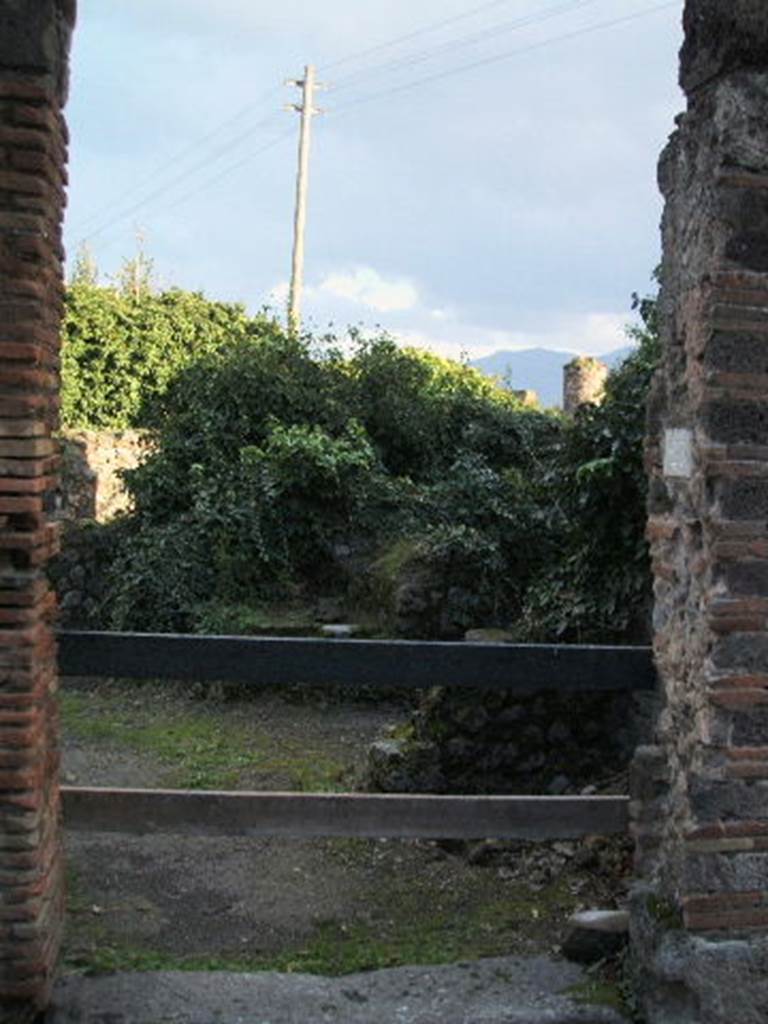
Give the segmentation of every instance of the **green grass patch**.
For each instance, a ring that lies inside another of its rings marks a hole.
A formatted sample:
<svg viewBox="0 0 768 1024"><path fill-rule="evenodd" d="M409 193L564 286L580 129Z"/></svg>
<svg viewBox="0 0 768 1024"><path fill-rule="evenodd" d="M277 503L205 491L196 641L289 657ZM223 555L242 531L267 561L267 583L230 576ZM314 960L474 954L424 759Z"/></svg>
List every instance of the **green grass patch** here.
<svg viewBox="0 0 768 1024"><path fill-rule="evenodd" d="M610 1007L625 1015L627 1014L624 996L620 986L613 982L597 979L589 979L571 986L566 990L569 996L576 1002L584 1004Z"/></svg>
<svg viewBox="0 0 768 1024"><path fill-rule="evenodd" d="M82 741L111 745L155 758L163 768L163 776L157 784L186 789L233 789L246 777L257 787L260 775L285 777L288 788L300 791L338 791L342 788L347 766L319 750L296 741L277 744L265 730L220 720L209 708L167 708L148 691L145 704L134 699L130 704L110 693L66 691L61 694L62 725L65 733Z"/></svg>
<svg viewBox="0 0 768 1024"><path fill-rule="evenodd" d="M574 903L560 882L534 893L522 886L500 888L493 878L485 875L465 885L447 886L428 880L422 882L407 871L403 877L385 867L364 897L363 920L357 918L317 920L308 937L273 951L221 950L204 955L188 955L139 946L128 937L125 941L108 931L108 913L98 918L83 913L82 928L75 921L65 955L65 966L70 970L98 973L117 971L186 970L303 973L334 976L411 964L442 964L515 953L521 935L538 934L543 945L551 941L552 921L571 911ZM595 985L578 993L586 1001L597 1001L605 993ZM357 850L344 850L346 854L357 858ZM604 1005L619 1005L605 998Z"/></svg>

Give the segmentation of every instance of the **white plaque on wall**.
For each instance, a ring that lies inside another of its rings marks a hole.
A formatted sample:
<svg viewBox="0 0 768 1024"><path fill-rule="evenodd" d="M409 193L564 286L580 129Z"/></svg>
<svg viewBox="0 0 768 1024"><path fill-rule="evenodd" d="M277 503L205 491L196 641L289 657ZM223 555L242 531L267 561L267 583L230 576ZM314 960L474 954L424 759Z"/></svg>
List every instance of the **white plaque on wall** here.
<svg viewBox="0 0 768 1024"><path fill-rule="evenodd" d="M691 478L693 469L692 430L680 428L668 428L664 432L663 471L665 477Z"/></svg>

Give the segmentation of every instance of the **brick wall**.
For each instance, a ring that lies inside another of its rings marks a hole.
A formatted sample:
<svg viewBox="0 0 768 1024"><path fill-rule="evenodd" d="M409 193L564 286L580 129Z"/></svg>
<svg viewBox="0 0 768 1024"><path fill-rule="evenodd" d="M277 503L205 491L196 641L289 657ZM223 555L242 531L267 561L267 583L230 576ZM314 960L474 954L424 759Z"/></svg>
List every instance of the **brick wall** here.
<svg viewBox="0 0 768 1024"><path fill-rule="evenodd" d="M45 578L45 565L58 544L54 526L48 522L47 511L55 491L58 461L51 433L58 423L58 335L62 290L61 222L64 203L66 130L60 111L66 89L66 55L75 5L63 0L0 0L0 1020L29 1020L47 1002L60 940L63 900L57 777L57 733L55 647L50 624L56 601Z"/></svg>
<svg viewBox="0 0 768 1024"><path fill-rule="evenodd" d="M664 694L654 746L641 748L635 760L632 789L639 883L634 894L633 939L648 1022L757 1024L768 1019L768 125L768 9L763 0L687 0L681 79L689 105L660 161L660 184L665 197L662 314L663 359L651 400L648 463L651 479L649 533L655 578L655 651Z"/></svg>

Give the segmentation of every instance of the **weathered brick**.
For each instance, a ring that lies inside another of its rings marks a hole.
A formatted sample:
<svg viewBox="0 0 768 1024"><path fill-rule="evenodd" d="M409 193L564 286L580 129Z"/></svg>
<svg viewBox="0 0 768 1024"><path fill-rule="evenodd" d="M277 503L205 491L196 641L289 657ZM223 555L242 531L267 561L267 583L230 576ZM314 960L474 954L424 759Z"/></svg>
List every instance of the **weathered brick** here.
<svg viewBox="0 0 768 1024"><path fill-rule="evenodd" d="M0 457L8 457L26 459L38 459L55 453L58 449L58 445L50 437L33 437L24 439L10 439L0 438Z"/></svg>
<svg viewBox="0 0 768 1024"><path fill-rule="evenodd" d="M15 514L31 512L38 513L43 511L43 500L41 496L35 495L24 497L0 495L0 514Z"/></svg>
<svg viewBox="0 0 768 1024"><path fill-rule="evenodd" d="M768 821L753 820L740 820L727 822L719 820L705 824L701 824L686 832L686 839L691 840L699 840L724 838L755 837L768 838Z"/></svg>
<svg viewBox="0 0 768 1024"><path fill-rule="evenodd" d="M0 170L0 191L24 193L48 198L51 194L49 184L34 175L9 171Z"/></svg>
<svg viewBox="0 0 768 1024"><path fill-rule="evenodd" d="M718 480L716 486L716 493L723 516L729 519L742 519L751 520L764 519L768 503L768 478L752 478L733 480Z"/></svg>
<svg viewBox="0 0 768 1024"><path fill-rule="evenodd" d="M8 493L17 494L44 494L55 491L57 484L56 478L50 475L28 477L0 477L0 494Z"/></svg>
<svg viewBox="0 0 768 1024"><path fill-rule="evenodd" d="M20 438L27 437L46 436L48 432L48 428L43 420L36 419L31 418L18 418L12 419L0 418L0 437L5 438Z"/></svg>

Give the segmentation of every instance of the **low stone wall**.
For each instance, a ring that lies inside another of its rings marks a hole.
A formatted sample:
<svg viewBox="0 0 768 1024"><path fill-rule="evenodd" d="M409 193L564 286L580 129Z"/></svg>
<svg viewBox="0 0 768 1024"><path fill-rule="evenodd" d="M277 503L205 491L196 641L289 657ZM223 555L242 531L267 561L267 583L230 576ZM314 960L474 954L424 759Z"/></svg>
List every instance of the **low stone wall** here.
<svg viewBox="0 0 768 1024"><path fill-rule="evenodd" d="M626 789L626 771L636 746L648 740L655 711L654 694L604 694L582 695L541 693L518 697L498 692L435 688L426 695L407 726L371 746L368 760L367 789L385 792L541 793L552 795Z"/></svg>
<svg viewBox="0 0 768 1024"><path fill-rule="evenodd" d="M104 569L111 559L114 531L104 528L130 509L130 497L122 479L122 471L137 467L149 448L146 434L138 430L106 431L70 430L61 433L62 464L58 495L58 517L62 527L61 551L49 571L59 599L59 625L66 628L106 628L102 615L106 593L107 578Z"/></svg>

